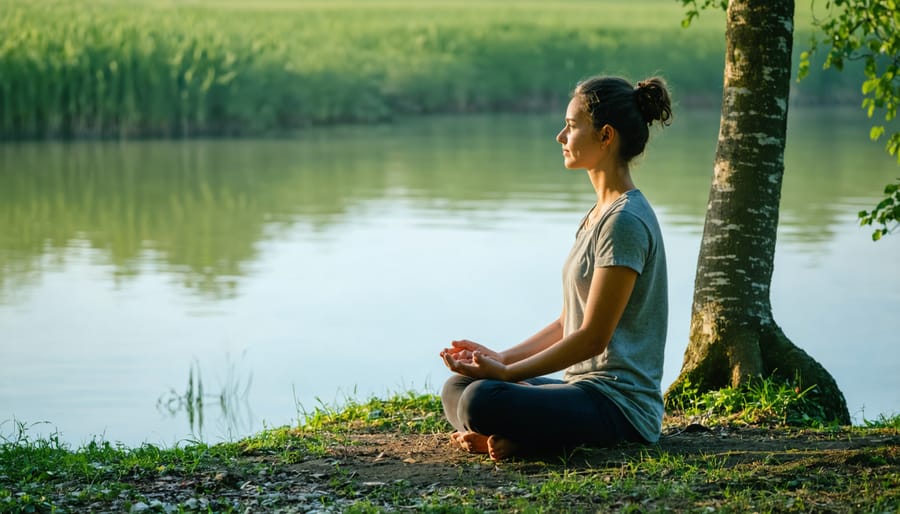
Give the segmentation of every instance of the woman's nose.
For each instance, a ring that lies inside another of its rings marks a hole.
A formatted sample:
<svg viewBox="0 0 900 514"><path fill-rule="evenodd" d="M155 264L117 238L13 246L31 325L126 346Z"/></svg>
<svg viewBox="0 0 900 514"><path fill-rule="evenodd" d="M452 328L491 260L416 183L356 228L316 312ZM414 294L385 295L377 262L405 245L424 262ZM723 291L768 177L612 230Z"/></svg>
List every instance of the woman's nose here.
<svg viewBox="0 0 900 514"><path fill-rule="evenodd" d="M565 128L558 133L555 140L561 144L565 144Z"/></svg>

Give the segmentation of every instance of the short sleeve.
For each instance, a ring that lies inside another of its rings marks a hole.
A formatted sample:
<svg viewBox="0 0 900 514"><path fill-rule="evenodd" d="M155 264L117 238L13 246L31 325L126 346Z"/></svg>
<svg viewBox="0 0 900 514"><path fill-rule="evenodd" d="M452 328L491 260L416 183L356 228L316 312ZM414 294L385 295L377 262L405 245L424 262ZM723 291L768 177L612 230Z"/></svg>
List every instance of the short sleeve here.
<svg viewBox="0 0 900 514"><path fill-rule="evenodd" d="M617 266L624 266L632 269L641 274L650 253L651 241L650 232L641 219L627 211L612 212L600 225L596 234L595 255L594 268Z"/></svg>

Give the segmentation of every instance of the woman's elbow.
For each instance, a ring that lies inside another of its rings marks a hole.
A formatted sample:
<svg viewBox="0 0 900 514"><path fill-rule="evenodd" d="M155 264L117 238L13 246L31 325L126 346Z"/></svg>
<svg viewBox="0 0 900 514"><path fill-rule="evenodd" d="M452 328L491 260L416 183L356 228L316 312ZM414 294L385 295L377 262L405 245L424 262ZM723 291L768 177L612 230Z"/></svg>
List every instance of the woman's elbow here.
<svg viewBox="0 0 900 514"><path fill-rule="evenodd" d="M581 341L580 345L583 349L586 358L590 358L602 354L608 346L612 335L604 331L592 330L585 328L578 330L578 336Z"/></svg>

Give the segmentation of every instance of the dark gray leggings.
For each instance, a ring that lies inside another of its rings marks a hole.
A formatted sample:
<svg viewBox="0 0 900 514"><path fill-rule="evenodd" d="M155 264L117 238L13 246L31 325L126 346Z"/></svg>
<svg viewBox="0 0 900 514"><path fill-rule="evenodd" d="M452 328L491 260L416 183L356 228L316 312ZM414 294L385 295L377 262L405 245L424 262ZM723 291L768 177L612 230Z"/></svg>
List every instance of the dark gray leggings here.
<svg viewBox="0 0 900 514"><path fill-rule="evenodd" d="M547 449L588 445L609 446L625 441L644 441L617 406L603 394L550 378L542 377L526 380L529 385L493 380L478 380L455 374L444 385L441 396L445 415L455 429L462 432L471 431L486 435L498 435L534 449Z"/></svg>

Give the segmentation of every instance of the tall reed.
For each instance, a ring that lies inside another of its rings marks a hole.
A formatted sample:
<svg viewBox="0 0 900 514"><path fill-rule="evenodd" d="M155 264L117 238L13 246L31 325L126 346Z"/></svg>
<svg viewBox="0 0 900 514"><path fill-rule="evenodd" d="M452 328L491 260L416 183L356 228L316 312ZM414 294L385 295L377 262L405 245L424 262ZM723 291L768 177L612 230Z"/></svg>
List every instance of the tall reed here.
<svg viewBox="0 0 900 514"><path fill-rule="evenodd" d="M440 3L376 0L347 3L291 3L275 0L260 3L147 0L115 2L108 0L0 0L0 138L231 134L257 134L331 122L384 120L395 116L415 113L537 109L560 104L577 79L602 71L640 78L657 71L667 75L679 98L718 103L722 72L723 26L720 14L708 13L689 30L680 29L681 9L677 2L658 0L635 3L571 0L547 4L522 2L513 9L503 1ZM802 86L819 96L835 95L814 75Z"/></svg>

